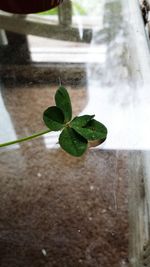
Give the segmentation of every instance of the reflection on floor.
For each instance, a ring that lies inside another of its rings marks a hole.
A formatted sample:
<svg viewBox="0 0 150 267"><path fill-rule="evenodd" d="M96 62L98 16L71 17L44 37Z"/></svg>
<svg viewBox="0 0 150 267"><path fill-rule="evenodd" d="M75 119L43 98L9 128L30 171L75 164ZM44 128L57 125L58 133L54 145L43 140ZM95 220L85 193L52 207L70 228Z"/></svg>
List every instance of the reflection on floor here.
<svg viewBox="0 0 150 267"><path fill-rule="evenodd" d="M1 133L1 143L5 143L6 142L10 139L13 138L13 140L17 139L13 125L13 123L12 123L8 112L7 111L5 106L4 103L3 99L1 95L1 91L0 93L0 114L2 114L2 116L0 118L0 124L1 130L3 127L4 131L2 132ZM13 148L15 147L15 149L19 148L19 146L17 143ZM11 147L8 148L11 149Z"/></svg>

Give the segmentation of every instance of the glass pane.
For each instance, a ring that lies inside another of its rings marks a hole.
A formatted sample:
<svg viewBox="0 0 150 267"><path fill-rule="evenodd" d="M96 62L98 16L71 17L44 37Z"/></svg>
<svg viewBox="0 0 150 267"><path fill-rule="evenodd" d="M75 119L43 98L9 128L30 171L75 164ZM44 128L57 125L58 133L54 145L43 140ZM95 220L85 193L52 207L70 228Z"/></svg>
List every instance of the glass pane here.
<svg viewBox="0 0 150 267"><path fill-rule="evenodd" d="M35 15L21 16L0 12L0 23L2 28L0 34L0 113L0 143L6 142L27 136L46 129L42 117L43 111L49 106L54 105L54 96L60 82L66 87L71 97L74 115L95 114L96 118L108 127L108 138L102 145L88 150L82 158L75 158L65 153L58 145L58 134L52 132L36 139L0 149L0 249L1 253L0 266L21 267L31 266L70 267L119 267L140 266L143 259L143 250L149 239L149 152L150 148L149 127L149 54L147 42L139 6L136 0L126 2L118 0L87 1L67 0L53 13L48 12Z"/></svg>

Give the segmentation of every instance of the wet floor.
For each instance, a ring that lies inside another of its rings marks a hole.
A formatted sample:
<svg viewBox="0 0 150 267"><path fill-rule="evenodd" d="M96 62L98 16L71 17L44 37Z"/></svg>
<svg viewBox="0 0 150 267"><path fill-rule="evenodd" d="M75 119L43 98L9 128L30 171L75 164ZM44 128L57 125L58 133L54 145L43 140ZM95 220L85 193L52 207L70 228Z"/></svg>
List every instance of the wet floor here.
<svg viewBox="0 0 150 267"><path fill-rule="evenodd" d="M0 267L39 267L43 266L48 267L128 267L131 263L136 266L138 260L135 255L139 253L139 248L134 249L137 240L141 242L140 235L136 236L138 230L138 225L142 225L142 212L140 219L138 212L145 209L144 194L138 187L140 183L144 178L149 176L149 140L145 134L149 127L145 122L149 114L149 95L138 59L132 52L133 37L129 28L132 24L128 5L123 5L120 0L104 1L96 4L90 12L83 16L76 13L73 18L79 30L81 41L74 42L20 35L6 31L5 34L8 44L1 44L0 49L1 64L0 69L1 80L0 109L1 114L0 123L0 143L29 135L45 128L42 119L42 112L49 106L54 105L54 95L60 79L70 94L72 101L74 115L89 113L93 114L108 127L108 138L102 146L88 150L82 158L75 158L68 155L57 144L58 137L55 133L51 133L37 139L1 149L0 156ZM92 33L92 39L82 43L82 34L87 21ZM147 234L143 229L141 235L144 239ZM94 25L92 18L95 13ZM143 96L140 91L139 86L143 91ZM139 122L141 126L139 131Z"/></svg>

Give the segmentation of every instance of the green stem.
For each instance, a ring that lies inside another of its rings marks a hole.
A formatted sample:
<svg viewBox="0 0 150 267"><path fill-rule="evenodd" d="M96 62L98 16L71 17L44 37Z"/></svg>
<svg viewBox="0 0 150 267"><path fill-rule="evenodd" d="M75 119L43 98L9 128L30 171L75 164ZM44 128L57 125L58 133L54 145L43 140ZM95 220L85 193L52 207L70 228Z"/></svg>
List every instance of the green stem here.
<svg viewBox="0 0 150 267"><path fill-rule="evenodd" d="M1 147L9 146L14 144L23 142L29 140L36 138L40 136L48 133L52 131L51 130L48 130L34 134L31 136L30 136L23 138L8 142L0 144L0 148Z"/></svg>

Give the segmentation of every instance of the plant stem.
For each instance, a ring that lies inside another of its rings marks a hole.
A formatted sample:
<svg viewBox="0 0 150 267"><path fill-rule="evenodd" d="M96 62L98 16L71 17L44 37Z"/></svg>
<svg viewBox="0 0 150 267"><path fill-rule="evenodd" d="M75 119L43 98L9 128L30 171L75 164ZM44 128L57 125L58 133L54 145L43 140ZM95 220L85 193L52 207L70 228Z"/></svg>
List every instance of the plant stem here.
<svg viewBox="0 0 150 267"><path fill-rule="evenodd" d="M47 131L40 132L27 137L23 138L8 142L0 144L0 147L10 146L11 145L23 142L29 140L36 138L40 136L48 133L52 131L50 130L45 130Z"/></svg>

